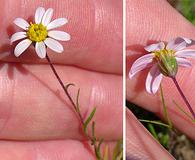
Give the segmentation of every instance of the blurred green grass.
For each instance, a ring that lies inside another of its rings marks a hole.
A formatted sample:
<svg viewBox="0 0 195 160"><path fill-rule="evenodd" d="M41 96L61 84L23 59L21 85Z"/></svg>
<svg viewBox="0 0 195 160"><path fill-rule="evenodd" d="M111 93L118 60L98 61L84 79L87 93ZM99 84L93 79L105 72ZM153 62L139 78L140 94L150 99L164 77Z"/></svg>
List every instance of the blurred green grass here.
<svg viewBox="0 0 195 160"><path fill-rule="evenodd" d="M191 22L194 24L195 24L195 0L169 0L169 3L175 8L185 17Z"/></svg>

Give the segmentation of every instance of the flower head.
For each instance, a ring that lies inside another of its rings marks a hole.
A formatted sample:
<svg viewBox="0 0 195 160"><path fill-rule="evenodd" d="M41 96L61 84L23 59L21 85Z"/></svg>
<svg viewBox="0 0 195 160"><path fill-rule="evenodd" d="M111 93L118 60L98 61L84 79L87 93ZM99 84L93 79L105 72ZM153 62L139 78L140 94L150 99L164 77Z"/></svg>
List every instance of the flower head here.
<svg viewBox="0 0 195 160"><path fill-rule="evenodd" d="M21 18L17 18L13 21L17 26L23 29L23 31L21 32L17 32L11 36L11 43L16 42L14 41L22 40L15 48L14 53L16 57L20 56L31 44L34 44L37 55L41 58L45 58L46 54L46 46L54 51L59 53L63 52L63 46L57 41L56 40L66 41L70 40L70 35L67 33L62 31L54 30L55 28L60 27L66 24L69 21L65 18L59 18L52 21L51 21L53 14L53 10L54 9L50 8L45 11L45 9L41 7L38 7L35 13L35 22L33 23L29 23L25 20Z"/></svg>
<svg viewBox="0 0 195 160"><path fill-rule="evenodd" d="M194 44L193 40L187 38L177 37L177 38L172 40L167 43L165 42L161 42L154 44L148 45L150 46L145 47L145 50L149 52L149 54L147 54L137 59L133 64L131 68L129 73L129 77L130 79L137 73L142 70L146 68L151 67L146 79L146 88L147 92L154 94L156 93L160 85L163 76L174 77L176 76L178 70L178 66L187 67L191 67L191 62L186 58L195 58L195 50L190 49L186 50L185 48L189 46Z"/></svg>

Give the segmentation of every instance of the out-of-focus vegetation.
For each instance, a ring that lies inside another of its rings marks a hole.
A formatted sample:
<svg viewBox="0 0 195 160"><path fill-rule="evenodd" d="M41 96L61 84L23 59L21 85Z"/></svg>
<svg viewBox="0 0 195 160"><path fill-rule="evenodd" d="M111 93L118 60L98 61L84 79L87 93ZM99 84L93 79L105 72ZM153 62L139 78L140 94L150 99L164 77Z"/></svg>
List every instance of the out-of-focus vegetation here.
<svg viewBox="0 0 195 160"><path fill-rule="evenodd" d="M142 123L150 132L154 137L155 138L167 149L168 147L169 136L169 132L168 128L162 126L149 123L142 122ZM128 107L134 114L138 119L142 119L152 121L157 121L162 122L156 115L143 109L139 107L134 104L126 102Z"/></svg>
<svg viewBox="0 0 195 160"><path fill-rule="evenodd" d="M185 17L194 24L195 24L195 0L169 0L169 3L175 8Z"/></svg>

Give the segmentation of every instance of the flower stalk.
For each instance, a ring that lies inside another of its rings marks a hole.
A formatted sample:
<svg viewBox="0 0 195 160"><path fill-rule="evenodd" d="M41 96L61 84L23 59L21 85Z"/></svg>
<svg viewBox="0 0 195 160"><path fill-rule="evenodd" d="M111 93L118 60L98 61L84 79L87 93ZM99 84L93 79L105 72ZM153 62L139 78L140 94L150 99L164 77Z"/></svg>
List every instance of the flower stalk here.
<svg viewBox="0 0 195 160"><path fill-rule="evenodd" d="M95 155L97 160L103 160L100 149L102 144L104 141L102 138L98 143L95 133L95 121L93 121L92 126L92 136L89 135L87 128L94 116L96 111L95 106L85 121L80 111L79 98L80 88L78 91L75 103L68 91L69 86L75 85L73 84L69 84L65 85L58 74L47 53L47 48L49 48L55 52L62 53L64 50L63 46L57 41L69 41L71 38L70 34L63 31L53 30L64 25L69 21L65 18L59 18L52 21L53 11L52 7L46 10L42 7L37 7L35 14L35 18L34 22L29 23L25 19L21 18L16 18L14 21L15 24L23 30L15 33L11 36L10 42L13 43L17 41L22 40L16 46L14 50L14 56L19 57L31 45L33 45L38 56L40 59L46 58L55 76L63 90L65 94L68 98L75 111L76 112L80 122L85 138L90 141L94 147Z"/></svg>
<svg viewBox="0 0 195 160"><path fill-rule="evenodd" d="M95 135L95 123L93 120L92 127L92 137L88 135L87 131L87 127L89 123L92 119L95 113L96 109L95 107L92 112L89 116L87 120L85 122L82 116L79 108L78 99L79 94L80 90L79 89L77 97L77 101L76 105L68 91L68 87L64 85L64 84L59 76L57 72L48 55L49 54L46 54L46 58L55 76L65 93L71 103L74 108L75 112L78 113L79 119L82 125L83 130L86 137L86 138L90 140L92 145L94 146L94 149L97 160L102 160L101 154L100 152L100 148L104 140L102 138L99 143L97 143L97 139Z"/></svg>
<svg viewBox="0 0 195 160"><path fill-rule="evenodd" d="M77 111L78 111L77 107L69 93L66 86L64 84L60 78L55 68L51 62L50 58L49 58L48 54L46 54L46 58L55 76L61 86L64 91L66 95L70 101L76 112ZM84 120L80 112L77 112L80 120L82 124L83 126L84 124Z"/></svg>
<svg viewBox="0 0 195 160"><path fill-rule="evenodd" d="M195 120L195 113L192 108L189 102L183 92L178 83L176 78L175 77L171 77L171 78L173 81L178 91L185 103L192 115L194 120Z"/></svg>

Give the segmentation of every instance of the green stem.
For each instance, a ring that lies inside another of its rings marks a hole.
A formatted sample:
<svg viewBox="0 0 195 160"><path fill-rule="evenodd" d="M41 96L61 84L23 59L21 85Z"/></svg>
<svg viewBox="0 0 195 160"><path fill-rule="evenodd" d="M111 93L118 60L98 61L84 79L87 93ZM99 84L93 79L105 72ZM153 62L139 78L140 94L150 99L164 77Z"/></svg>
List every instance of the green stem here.
<svg viewBox="0 0 195 160"><path fill-rule="evenodd" d="M169 118L167 110L167 107L165 103L164 95L162 85L160 85L160 90L162 103L163 105L164 115L165 119L169 125L169 128L172 128L172 124Z"/></svg>
<svg viewBox="0 0 195 160"><path fill-rule="evenodd" d="M154 124L163 126L167 128L173 128L171 126L160 122L156 121L147 120L139 119L140 122L144 122Z"/></svg>

